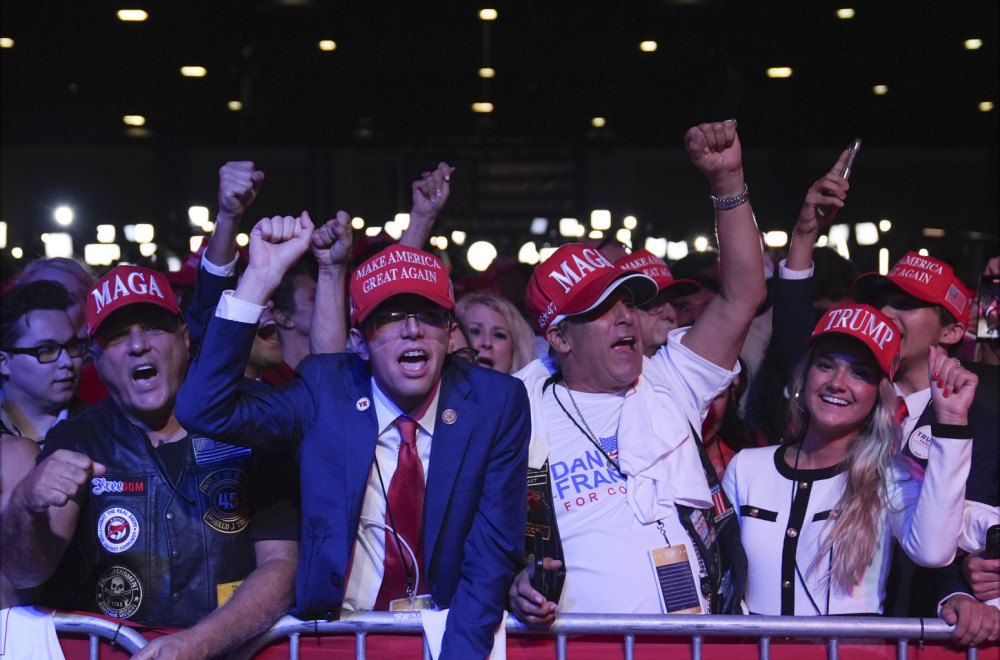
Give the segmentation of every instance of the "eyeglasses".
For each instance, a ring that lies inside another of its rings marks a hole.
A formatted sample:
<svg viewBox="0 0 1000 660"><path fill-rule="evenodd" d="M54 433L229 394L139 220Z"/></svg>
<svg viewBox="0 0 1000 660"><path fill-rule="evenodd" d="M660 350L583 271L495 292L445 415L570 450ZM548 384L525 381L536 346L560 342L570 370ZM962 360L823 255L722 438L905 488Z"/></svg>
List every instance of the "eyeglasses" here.
<svg viewBox="0 0 1000 660"><path fill-rule="evenodd" d="M87 340L79 338L74 338L62 344L50 343L32 347L12 348L1 349L6 352L14 354L25 354L34 356L42 364L56 362L64 349L71 358L79 358L86 355L88 348L88 344Z"/></svg>
<svg viewBox="0 0 1000 660"><path fill-rule="evenodd" d="M443 309L435 309L409 313L398 311L391 311L375 313L366 322L377 330L383 331L388 329L401 328L412 316L420 325L439 329L444 329L450 326L452 319L451 312Z"/></svg>

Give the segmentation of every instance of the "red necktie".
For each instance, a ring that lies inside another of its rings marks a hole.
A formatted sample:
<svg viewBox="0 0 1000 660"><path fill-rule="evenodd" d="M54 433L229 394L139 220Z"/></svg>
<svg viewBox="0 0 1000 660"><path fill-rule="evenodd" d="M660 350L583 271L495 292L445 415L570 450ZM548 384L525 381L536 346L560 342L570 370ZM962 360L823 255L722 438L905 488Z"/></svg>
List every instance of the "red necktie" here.
<svg viewBox="0 0 1000 660"><path fill-rule="evenodd" d="M422 540L421 535L425 488L424 474L416 446L417 421L403 415L395 421L401 438L396 469L390 482L387 497L386 525L394 529L400 538L405 541L417 556L417 562L422 568ZM385 530L385 543L384 574L375 606L375 610L388 610L390 600L408 597L407 588L410 579L416 580L416 568L408 551L398 543L393 531ZM418 584L414 584L414 595L421 593Z"/></svg>
<svg viewBox="0 0 1000 660"><path fill-rule="evenodd" d="M900 424L904 424L908 416L908 409L905 402L904 398L900 396L898 399L898 406L896 412L896 419Z"/></svg>

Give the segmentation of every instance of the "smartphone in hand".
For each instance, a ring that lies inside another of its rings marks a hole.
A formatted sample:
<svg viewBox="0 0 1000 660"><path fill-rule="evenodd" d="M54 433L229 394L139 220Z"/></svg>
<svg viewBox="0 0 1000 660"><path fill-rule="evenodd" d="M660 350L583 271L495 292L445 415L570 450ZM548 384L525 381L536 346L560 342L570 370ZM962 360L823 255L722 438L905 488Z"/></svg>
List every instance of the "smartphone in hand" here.
<svg viewBox="0 0 1000 660"><path fill-rule="evenodd" d="M862 142L861 138L855 138L848 149L848 155L840 172L840 176L846 180L849 179L855 158L861 146ZM838 210L835 206L817 207L817 213L820 217L832 222Z"/></svg>

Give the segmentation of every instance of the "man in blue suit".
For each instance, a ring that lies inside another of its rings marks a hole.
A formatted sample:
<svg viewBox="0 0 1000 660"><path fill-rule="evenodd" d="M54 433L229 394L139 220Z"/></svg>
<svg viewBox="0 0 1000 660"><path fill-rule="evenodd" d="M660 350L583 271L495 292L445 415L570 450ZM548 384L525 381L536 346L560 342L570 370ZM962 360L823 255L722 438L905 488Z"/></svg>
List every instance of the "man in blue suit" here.
<svg viewBox="0 0 1000 660"><path fill-rule="evenodd" d="M272 391L241 392L237 387L254 335L256 319L284 272L309 248L313 227L308 215L263 219L251 232L250 265L236 289L224 296L207 330L203 347L178 398L178 416L187 426L233 442L265 444L284 436L302 437L297 449L301 474L303 522L296 613L304 618L336 618L340 610L449 608L441 658L487 657L502 615L508 587L521 560L526 514L526 454L530 425L526 392L518 380L447 357L451 334L455 331L453 290L441 261L419 250L394 245L362 264L350 277L351 343L356 354L314 355L300 363L296 380Z"/></svg>

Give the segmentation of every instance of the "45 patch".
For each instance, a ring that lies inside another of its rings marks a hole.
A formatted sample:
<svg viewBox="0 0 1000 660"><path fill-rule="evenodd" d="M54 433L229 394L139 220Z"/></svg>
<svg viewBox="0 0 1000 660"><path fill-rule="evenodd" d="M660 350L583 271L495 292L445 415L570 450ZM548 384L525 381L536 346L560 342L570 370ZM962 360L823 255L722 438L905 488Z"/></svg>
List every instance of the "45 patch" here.
<svg viewBox="0 0 1000 660"><path fill-rule="evenodd" d="M246 477L242 471L231 468L214 471L206 477L199 486L199 490L207 496L208 508L203 517L204 522L214 529L222 533L231 534L239 533L246 528L249 522L249 509L245 484Z"/></svg>

